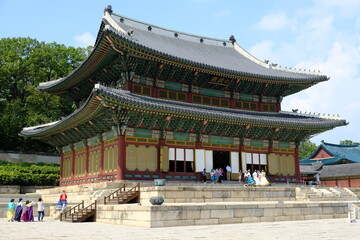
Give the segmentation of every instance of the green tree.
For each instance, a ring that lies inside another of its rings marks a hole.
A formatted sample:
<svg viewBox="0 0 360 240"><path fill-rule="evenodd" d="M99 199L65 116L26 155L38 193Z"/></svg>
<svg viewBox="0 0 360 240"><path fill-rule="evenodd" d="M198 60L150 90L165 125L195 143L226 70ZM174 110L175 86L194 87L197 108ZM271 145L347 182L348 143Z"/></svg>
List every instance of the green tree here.
<svg viewBox="0 0 360 240"><path fill-rule="evenodd" d="M299 147L299 158L302 159L309 157L318 147L317 145L309 140L308 140L301 142L301 143Z"/></svg>
<svg viewBox="0 0 360 240"><path fill-rule="evenodd" d="M360 145L360 143L356 142L354 142L351 140L342 140L338 143L341 145Z"/></svg>
<svg viewBox="0 0 360 240"><path fill-rule="evenodd" d="M38 151L51 152L55 150L43 143L22 137L18 135L23 127L42 124L57 120L73 112L73 103L68 100L36 90L39 83L64 77L73 71L86 57L89 53L89 48L81 48L67 47L61 44L40 42L35 39L27 38L4 38L0 40L0 150Z"/></svg>

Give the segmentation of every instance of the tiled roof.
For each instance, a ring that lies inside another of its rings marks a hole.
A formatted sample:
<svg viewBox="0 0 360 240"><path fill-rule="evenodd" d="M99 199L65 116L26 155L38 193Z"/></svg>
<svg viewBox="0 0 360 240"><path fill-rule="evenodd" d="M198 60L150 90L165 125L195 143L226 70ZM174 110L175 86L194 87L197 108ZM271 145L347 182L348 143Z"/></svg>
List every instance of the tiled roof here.
<svg viewBox="0 0 360 240"><path fill-rule="evenodd" d="M315 174L319 171L314 170L314 169L311 164L303 164L301 165L300 166L300 173L303 174Z"/></svg>
<svg viewBox="0 0 360 240"><path fill-rule="evenodd" d="M323 141L322 142L316 151L307 158L305 159L300 160L300 164L307 164L312 163L315 161L320 161L324 163L325 165L338 163L339 162L343 160L348 161L346 162L360 163L360 146L358 145L340 145L327 143ZM321 149L323 149L332 156L328 158L324 159L313 159L316 155Z"/></svg>
<svg viewBox="0 0 360 240"><path fill-rule="evenodd" d="M251 55L235 43L228 40L213 39L166 29L121 16L121 15L113 14L103 17L108 20L112 30L122 38L136 45L147 49L158 54L175 58L182 62L186 62L192 65L200 65L207 67L228 71L234 74L256 77L307 82L328 80L326 76L315 72L297 71L293 71L286 69L278 68L260 61ZM114 26L115 22L118 25Z"/></svg>
<svg viewBox="0 0 360 240"><path fill-rule="evenodd" d="M320 172L320 177L332 177L351 176L360 176L360 163L350 163L348 164L341 164L324 166Z"/></svg>
<svg viewBox="0 0 360 240"><path fill-rule="evenodd" d="M304 175L314 175L319 172L321 178L338 177L356 176L360 176L360 163L349 163L345 164L325 165L320 169L315 170L312 165L313 164L301 164L300 167L300 173Z"/></svg>
<svg viewBox="0 0 360 240"><path fill-rule="evenodd" d="M235 109L214 107L192 103L180 102L155 98L134 94L127 91L100 86L96 91L118 99L124 101L147 107L158 109L163 109L171 112L180 113L192 113L196 115L207 117L215 117L229 120L240 121L251 121L257 123L278 124L303 126L324 127L344 125L347 124L345 120L326 119L324 118L296 115L290 112L283 112L277 113L248 111Z"/></svg>
<svg viewBox="0 0 360 240"><path fill-rule="evenodd" d="M330 128L347 124L345 120L328 119L312 116L304 116L287 112L274 113L268 112L257 112L226 108L222 108L196 104L162 99L143 96L132 93L128 91L120 90L102 86L98 84L96 84L92 94L84 105L72 114L55 124L51 124L48 126L42 126L29 128L22 131L22 135L30 135L45 131L81 113L82 109L89 103L94 96L101 94L116 99L121 102L145 108L154 109L174 114L189 114L201 117L205 119L213 118L222 119L229 121L237 121L246 124L250 123L277 126L292 126L308 128L310 127L317 128Z"/></svg>

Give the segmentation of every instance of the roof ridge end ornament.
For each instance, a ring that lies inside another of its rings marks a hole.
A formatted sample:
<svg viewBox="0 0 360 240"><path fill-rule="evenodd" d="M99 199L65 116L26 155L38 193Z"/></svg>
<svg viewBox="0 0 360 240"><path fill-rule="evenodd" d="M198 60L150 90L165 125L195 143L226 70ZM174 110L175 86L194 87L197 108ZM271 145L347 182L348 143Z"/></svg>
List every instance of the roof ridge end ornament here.
<svg viewBox="0 0 360 240"><path fill-rule="evenodd" d="M112 12L112 7L113 6L109 5L104 9L104 15L107 11L109 14L112 14L113 10Z"/></svg>
<svg viewBox="0 0 360 240"><path fill-rule="evenodd" d="M229 39L232 43L234 45L236 41L235 37L233 36L235 35L231 35Z"/></svg>

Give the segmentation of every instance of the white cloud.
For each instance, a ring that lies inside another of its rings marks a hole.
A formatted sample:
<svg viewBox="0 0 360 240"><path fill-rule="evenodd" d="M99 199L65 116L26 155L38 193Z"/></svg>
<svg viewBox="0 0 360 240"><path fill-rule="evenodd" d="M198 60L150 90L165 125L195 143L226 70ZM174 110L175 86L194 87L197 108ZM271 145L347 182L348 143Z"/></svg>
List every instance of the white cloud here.
<svg viewBox="0 0 360 240"><path fill-rule="evenodd" d="M258 43L250 48L249 51L250 53L261 61L268 60L272 63L276 63L279 58L273 51L272 49L274 44L270 41L263 41L259 43Z"/></svg>
<svg viewBox="0 0 360 240"><path fill-rule="evenodd" d="M354 15L358 15L358 14L360 10L360 1L354 0L315 0L315 4L319 5L318 8L323 9L327 9L331 10L336 9L340 14L344 16L351 17Z"/></svg>
<svg viewBox="0 0 360 240"><path fill-rule="evenodd" d="M86 33L79 35L75 36L76 44L77 47L84 47L93 46L95 43L95 37L92 36L90 32L86 32Z"/></svg>
<svg viewBox="0 0 360 240"><path fill-rule="evenodd" d="M282 29L288 26L289 24L289 20L284 13L271 13L271 14L265 15L260 21L257 25L258 28L271 31Z"/></svg>
<svg viewBox="0 0 360 240"><path fill-rule="evenodd" d="M230 16L231 15L231 11L227 10L223 10L221 11L220 11L212 13L213 18L225 18Z"/></svg>
<svg viewBox="0 0 360 240"><path fill-rule="evenodd" d="M321 0L316 0L312 6L299 10L293 14L285 13L292 18L264 16L258 25L259 28L266 30L275 30L286 27L286 23L276 28L271 28L276 21L297 23L295 27L288 28L292 35L287 34L281 42L276 42L271 39L257 43L250 48L251 53L260 58L268 58L272 62L283 64L293 63L296 68L316 70L318 69L331 78L329 81L323 82L296 94L286 97L281 105L283 110L299 109L299 111L334 115L339 115L351 123L345 127L340 127L316 136L312 141L317 142L323 139L328 142L337 143L341 140L349 139L355 141L360 141L360 120L359 116L360 108L359 94L360 84L360 32L354 31L360 24L360 16L355 14L353 8L360 10L360 4L348 3L351 1ZM346 9L351 9L352 18L349 22L349 16L343 16Z"/></svg>

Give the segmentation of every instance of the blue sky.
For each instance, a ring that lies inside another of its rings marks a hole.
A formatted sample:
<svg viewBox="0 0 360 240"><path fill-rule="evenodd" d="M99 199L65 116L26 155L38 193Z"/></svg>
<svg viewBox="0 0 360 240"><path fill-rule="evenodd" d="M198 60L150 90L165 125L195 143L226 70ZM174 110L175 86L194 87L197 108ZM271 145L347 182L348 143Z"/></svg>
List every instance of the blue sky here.
<svg viewBox="0 0 360 240"><path fill-rule="evenodd" d="M211 0L134 0L130 1L76 0L51 1L47 0L0 0L0 38L9 37L28 37L47 42L55 42L69 46L85 46L93 44L99 28L104 8L111 4L115 13L155 25L175 30L213 38L228 39L230 35L234 35L239 45L261 60L267 59L284 67L319 70L329 76L331 80L319 84L309 89L285 98L282 103L283 110L298 109L302 112L331 115L336 114L347 120L351 124L315 136L311 140L319 145L321 140L332 143L347 139L360 142L360 13L360 1L354 0L293 0L252 1L230 0L225 1Z"/></svg>

